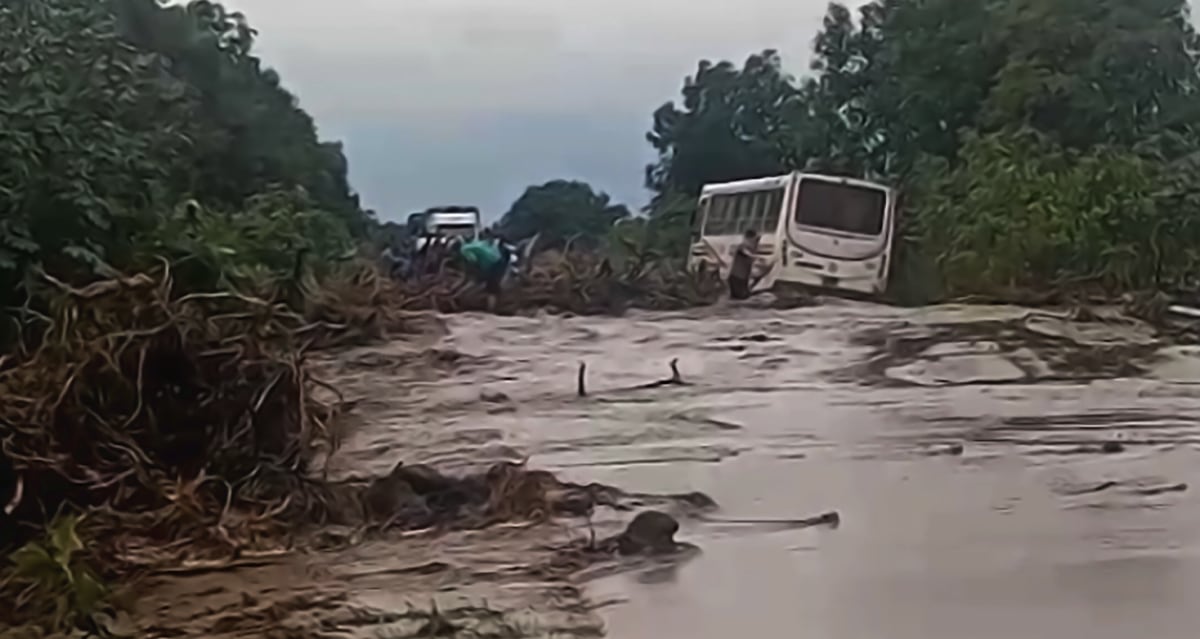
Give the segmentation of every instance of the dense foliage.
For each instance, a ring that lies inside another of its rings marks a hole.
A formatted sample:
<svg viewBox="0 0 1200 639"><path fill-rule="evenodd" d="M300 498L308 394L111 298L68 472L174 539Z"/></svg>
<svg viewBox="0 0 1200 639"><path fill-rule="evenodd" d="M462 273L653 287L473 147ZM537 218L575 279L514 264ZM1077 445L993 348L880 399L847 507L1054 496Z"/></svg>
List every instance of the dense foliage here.
<svg viewBox="0 0 1200 639"><path fill-rule="evenodd" d="M13 0L0 3L0 320L0 469L0 490L7 500L23 484L16 511L0 515L0 551L27 540L0 568L0 626L29 621L48 630L102 630L108 593L97 580L165 553L231 552L280 534L285 521L308 521L303 488L314 445L330 446L326 422L335 408L318 401L301 353L308 344L384 325L391 316L372 307L361 322L344 299L331 313L310 283L350 253L374 222L347 185L347 164L339 144L319 141L312 120L251 52L254 33L243 17L205 0L181 4L147 0ZM87 550L74 533L77 521L86 529ZM50 524L46 542L28 539Z"/></svg>
<svg viewBox="0 0 1200 639"><path fill-rule="evenodd" d="M1198 175L1193 157L1200 149L1198 41L1183 0L876 0L861 7L857 18L843 6L831 5L815 44L811 75L797 83L787 76L772 51L751 56L743 67L702 61L696 74L685 81L681 106L670 103L657 110L650 138L660 157L647 171L647 185L656 192L696 194L703 182L759 176L785 170L806 169L887 180L906 193L900 286L912 272L946 285L930 294L991 293L1085 282L1108 292L1151 287L1181 287L1189 284L1200 230L1194 222Z"/></svg>
<svg viewBox="0 0 1200 639"><path fill-rule="evenodd" d="M732 63L701 61L695 76L685 80L682 104L666 103L654 113L652 130L646 137L659 154L659 162L647 167L646 185L658 193L673 191L694 194L707 182L755 177L780 172L786 164L787 112L794 107L796 95L791 80L783 73L779 56L773 50L751 56L740 71Z"/></svg>
<svg viewBox="0 0 1200 639"><path fill-rule="evenodd" d="M154 258L143 251L198 252L200 261L237 255L271 268L291 263L301 248L323 259L344 253L352 236L363 233L370 221L347 186L347 164L338 145L318 141L313 123L279 82L250 52L254 33L242 17L205 0L169 6L156 0L44 0L0 3L0 139L0 301L8 307L25 299L32 274L41 270L68 280L82 280L113 267L131 268ZM220 236L221 242L190 241ZM310 235L319 226L323 236Z"/></svg>
<svg viewBox="0 0 1200 639"><path fill-rule="evenodd" d="M606 193L596 191L586 183L577 181L555 180L542 185L529 187L514 203L496 226L508 241L520 242L538 235L538 246L559 247L568 242L579 242L594 246L607 235L614 222L629 217L630 213L626 206L614 204Z"/></svg>
<svg viewBox="0 0 1200 639"><path fill-rule="evenodd" d="M196 116L207 136L195 141L195 169L189 189L227 205L238 205L246 198L281 185L304 187L316 206L339 215L354 232L362 232L365 219L359 213L359 204L347 181L347 163L340 143L318 141L312 118L297 105L295 97L282 87L278 73L262 67L260 60L251 54L255 32L240 13L227 13L220 5L206 0L195 0L185 6L164 6L160 0L120 0L114 5L119 12L121 32L140 48L157 53L167 61L170 73L187 83L197 98Z"/></svg>

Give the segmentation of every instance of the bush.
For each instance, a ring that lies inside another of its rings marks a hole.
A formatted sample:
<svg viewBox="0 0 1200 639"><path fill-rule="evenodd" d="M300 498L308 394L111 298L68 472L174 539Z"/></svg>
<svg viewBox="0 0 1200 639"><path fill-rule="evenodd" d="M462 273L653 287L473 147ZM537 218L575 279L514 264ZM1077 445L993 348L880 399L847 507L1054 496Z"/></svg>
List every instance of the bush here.
<svg viewBox="0 0 1200 639"><path fill-rule="evenodd" d="M1128 151L1099 147L1085 152L1063 149L1032 130L1021 129L967 137L956 168L948 170L943 162L927 161L919 168L905 238L917 244L916 259L930 260L945 295L972 293L1010 297L1024 290L1052 290L1086 285L1108 293L1157 286L1163 279L1177 279L1195 266L1195 251L1164 250L1168 245L1184 246L1200 237L1164 197L1161 166Z"/></svg>
<svg viewBox="0 0 1200 639"><path fill-rule="evenodd" d="M183 290L212 290L230 286L259 288L286 280L298 280L305 264L319 276L327 274L336 263L351 256L355 250L355 242L349 230L339 217L316 208L302 189L275 191L249 198L243 210L232 212L206 209L193 201L187 202L164 214L157 211L148 212L132 219L134 243L129 247L128 262L138 271L152 266L150 262L164 259L172 264L176 278Z"/></svg>

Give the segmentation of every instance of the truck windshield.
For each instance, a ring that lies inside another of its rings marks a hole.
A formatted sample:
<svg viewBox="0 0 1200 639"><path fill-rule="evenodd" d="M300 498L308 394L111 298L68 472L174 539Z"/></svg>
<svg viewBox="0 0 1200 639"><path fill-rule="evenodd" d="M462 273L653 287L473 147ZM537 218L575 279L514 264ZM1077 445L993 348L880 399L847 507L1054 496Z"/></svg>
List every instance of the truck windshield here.
<svg viewBox="0 0 1200 639"><path fill-rule="evenodd" d="M476 228L474 224L439 224L437 227L437 232L442 235L449 237L474 237Z"/></svg>

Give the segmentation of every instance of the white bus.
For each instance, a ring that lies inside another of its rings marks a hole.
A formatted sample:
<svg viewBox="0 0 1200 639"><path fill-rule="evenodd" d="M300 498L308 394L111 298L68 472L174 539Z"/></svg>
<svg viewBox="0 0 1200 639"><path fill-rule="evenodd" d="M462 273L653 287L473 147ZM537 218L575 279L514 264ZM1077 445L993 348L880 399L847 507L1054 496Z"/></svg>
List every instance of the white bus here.
<svg viewBox="0 0 1200 639"><path fill-rule="evenodd" d="M733 255L747 229L757 229L761 237L755 268L757 278L753 290L767 290L780 283L854 292L874 296L885 292L895 229L896 192L886 186L861 180L797 172L788 175L708 185L703 187L693 225L693 241L689 257L689 267L698 268L701 264L718 269L722 276L727 278Z"/></svg>

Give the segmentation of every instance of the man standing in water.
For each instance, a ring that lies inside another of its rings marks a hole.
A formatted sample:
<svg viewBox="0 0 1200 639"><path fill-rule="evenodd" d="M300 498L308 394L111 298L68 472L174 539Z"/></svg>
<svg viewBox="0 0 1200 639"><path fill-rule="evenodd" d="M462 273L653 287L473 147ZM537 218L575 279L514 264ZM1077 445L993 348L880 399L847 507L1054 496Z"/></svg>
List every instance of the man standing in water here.
<svg viewBox="0 0 1200 639"><path fill-rule="evenodd" d="M731 299L742 300L750 298L750 283L754 262L760 239L757 231L749 228L745 233L742 241L735 250L728 280L729 289Z"/></svg>

